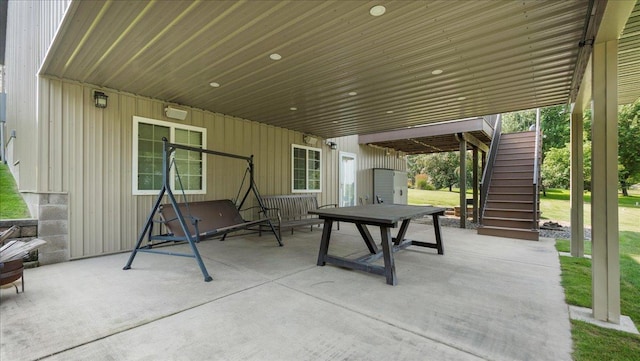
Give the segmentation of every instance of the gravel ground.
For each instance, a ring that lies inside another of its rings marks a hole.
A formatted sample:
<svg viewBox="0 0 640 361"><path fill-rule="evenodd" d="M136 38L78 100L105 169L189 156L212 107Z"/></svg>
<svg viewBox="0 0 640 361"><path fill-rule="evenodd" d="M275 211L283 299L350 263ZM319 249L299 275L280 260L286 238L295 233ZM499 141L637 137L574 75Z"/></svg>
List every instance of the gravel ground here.
<svg viewBox="0 0 640 361"><path fill-rule="evenodd" d="M544 222L540 223L540 237L559 239L571 239L571 231L570 227L562 224L559 225L553 229L545 229ZM449 216L440 217L440 224L444 227L459 227L460 223L460 219L457 217ZM426 217L415 219L414 222L426 224L433 224L431 215ZM584 236L587 241L591 239L591 228L584 228ZM469 229L476 229L478 225L468 220L467 219L466 228Z"/></svg>

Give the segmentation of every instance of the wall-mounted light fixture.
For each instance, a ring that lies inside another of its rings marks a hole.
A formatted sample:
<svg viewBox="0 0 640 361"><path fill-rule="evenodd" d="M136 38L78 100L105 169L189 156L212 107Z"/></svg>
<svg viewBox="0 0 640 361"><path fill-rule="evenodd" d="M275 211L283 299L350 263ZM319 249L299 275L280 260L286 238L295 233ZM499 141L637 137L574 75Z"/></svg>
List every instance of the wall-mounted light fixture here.
<svg viewBox="0 0 640 361"><path fill-rule="evenodd" d="M93 95L95 103L95 107L100 108L106 108L107 106L107 101L108 97L105 93L98 91L94 91Z"/></svg>
<svg viewBox="0 0 640 361"><path fill-rule="evenodd" d="M311 145L315 145L317 142L317 138L308 135L304 135L303 138L304 143Z"/></svg>
<svg viewBox="0 0 640 361"><path fill-rule="evenodd" d="M326 145L330 147L332 150L336 150L337 148L337 143L327 140L326 143Z"/></svg>
<svg viewBox="0 0 640 361"><path fill-rule="evenodd" d="M188 112L185 110L176 108L169 106L168 105L165 109L165 113L168 118L171 118L181 120L185 120Z"/></svg>

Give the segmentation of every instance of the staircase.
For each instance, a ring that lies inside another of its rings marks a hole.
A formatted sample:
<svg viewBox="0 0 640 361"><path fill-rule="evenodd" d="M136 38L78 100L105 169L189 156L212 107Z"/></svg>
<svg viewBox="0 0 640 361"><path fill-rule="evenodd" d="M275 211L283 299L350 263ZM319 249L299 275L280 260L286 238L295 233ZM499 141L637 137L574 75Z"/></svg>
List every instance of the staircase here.
<svg viewBox="0 0 640 361"><path fill-rule="evenodd" d="M533 181L536 131L529 131L501 135L485 205L481 225L478 229L478 234L529 240L538 240L538 227L537 222L538 216L534 217L534 212L538 213L539 205L538 190L534 190Z"/></svg>

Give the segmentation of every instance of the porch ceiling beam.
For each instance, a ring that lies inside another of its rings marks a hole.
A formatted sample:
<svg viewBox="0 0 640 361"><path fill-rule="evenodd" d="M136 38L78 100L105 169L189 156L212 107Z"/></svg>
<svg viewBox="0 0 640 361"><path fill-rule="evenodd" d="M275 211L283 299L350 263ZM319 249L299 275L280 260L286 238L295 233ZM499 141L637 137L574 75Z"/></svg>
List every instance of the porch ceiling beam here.
<svg viewBox="0 0 640 361"><path fill-rule="evenodd" d="M472 134L464 132L463 134L462 132L462 138L475 147L486 153L489 151L489 147L474 136Z"/></svg>

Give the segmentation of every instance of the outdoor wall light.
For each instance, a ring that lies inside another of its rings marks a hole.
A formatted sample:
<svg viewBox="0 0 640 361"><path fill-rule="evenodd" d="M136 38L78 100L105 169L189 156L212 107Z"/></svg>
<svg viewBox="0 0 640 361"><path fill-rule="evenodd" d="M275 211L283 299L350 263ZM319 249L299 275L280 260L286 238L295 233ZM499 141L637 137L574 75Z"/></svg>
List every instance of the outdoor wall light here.
<svg viewBox="0 0 640 361"><path fill-rule="evenodd" d="M336 150L337 148L337 143L331 141L327 141L326 144L328 146L333 150Z"/></svg>
<svg viewBox="0 0 640 361"><path fill-rule="evenodd" d="M315 137L307 135L304 135L303 138L303 142L310 145L315 145L318 139Z"/></svg>
<svg viewBox="0 0 640 361"><path fill-rule="evenodd" d="M107 101L108 97L105 93L98 91L94 91L94 93L95 107L100 108L106 108L107 106Z"/></svg>

